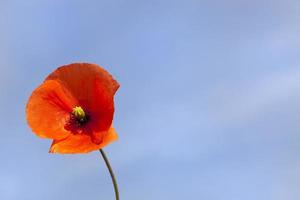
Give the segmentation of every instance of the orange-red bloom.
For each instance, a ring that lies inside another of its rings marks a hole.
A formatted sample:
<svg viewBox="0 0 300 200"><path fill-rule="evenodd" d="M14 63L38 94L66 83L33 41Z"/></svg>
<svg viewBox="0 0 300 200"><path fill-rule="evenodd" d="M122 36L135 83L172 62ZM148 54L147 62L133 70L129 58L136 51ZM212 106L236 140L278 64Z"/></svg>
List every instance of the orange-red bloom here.
<svg viewBox="0 0 300 200"><path fill-rule="evenodd" d="M114 95L119 87L118 82L112 78L110 74L96 64L82 63L76 63L60 67L50 74L40 86L34 90L27 104L26 113L28 123L34 133L41 137L45 138L54 139L49 152L53 153L86 153L103 147L117 139L117 135L112 125L114 110Z"/></svg>

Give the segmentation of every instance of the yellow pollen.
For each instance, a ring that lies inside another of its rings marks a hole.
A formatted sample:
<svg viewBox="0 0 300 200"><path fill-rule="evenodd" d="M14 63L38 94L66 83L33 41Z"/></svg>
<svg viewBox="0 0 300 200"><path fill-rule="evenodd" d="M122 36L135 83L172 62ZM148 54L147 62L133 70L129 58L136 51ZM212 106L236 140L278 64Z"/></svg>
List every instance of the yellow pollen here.
<svg viewBox="0 0 300 200"><path fill-rule="evenodd" d="M86 118L86 115L83 109L81 108L83 107L77 106L74 108L73 109L72 113L77 119L81 120Z"/></svg>

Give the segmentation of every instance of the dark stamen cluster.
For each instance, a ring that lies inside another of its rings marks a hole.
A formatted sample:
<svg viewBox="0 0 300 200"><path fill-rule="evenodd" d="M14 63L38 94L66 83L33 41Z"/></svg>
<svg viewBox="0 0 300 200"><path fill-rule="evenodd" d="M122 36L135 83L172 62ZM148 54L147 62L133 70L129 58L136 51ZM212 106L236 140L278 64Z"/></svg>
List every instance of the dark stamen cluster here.
<svg viewBox="0 0 300 200"><path fill-rule="evenodd" d="M90 118L89 115L84 115L86 116L82 118L78 118L73 114L71 114L75 121L79 126L81 126L85 124L89 121Z"/></svg>

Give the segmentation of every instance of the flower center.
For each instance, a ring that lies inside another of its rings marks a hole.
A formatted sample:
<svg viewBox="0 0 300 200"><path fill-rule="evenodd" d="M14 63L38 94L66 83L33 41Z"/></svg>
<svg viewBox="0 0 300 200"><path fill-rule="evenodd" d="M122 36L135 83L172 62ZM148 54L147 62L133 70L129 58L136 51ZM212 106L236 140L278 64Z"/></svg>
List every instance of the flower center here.
<svg viewBox="0 0 300 200"><path fill-rule="evenodd" d="M78 106L77 106L73 108L72 113L76 119L78 123L83 124L88 121L88 117L82 107Z"/></svg>

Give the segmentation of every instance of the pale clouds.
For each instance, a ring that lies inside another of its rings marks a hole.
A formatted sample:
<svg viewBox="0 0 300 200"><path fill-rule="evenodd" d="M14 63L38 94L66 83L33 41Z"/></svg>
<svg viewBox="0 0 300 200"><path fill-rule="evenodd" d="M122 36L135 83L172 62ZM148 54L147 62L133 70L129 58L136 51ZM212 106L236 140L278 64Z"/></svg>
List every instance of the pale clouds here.
<svg viewBox="0 0 300 200"><path fill-rule="evenodd" d="M211 106L213 116L220 121L227 123L231 123L244 122L252 119L272 108L279 107L285 104L289 104L291 100L300 98L300 68L292 68L282 71L272 72L258 79L249 82L236 84L237 85L229 85L216 89L211 97L213 100Z"/></svg>

